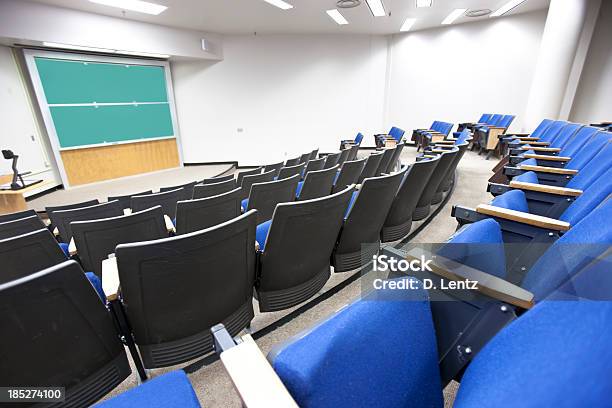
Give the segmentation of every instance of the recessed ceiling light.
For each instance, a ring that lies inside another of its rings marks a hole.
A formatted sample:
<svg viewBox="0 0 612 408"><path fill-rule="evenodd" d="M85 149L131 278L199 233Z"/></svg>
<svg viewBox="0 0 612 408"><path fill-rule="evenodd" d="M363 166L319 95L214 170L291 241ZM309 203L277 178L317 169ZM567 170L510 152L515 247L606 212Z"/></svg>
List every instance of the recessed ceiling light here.
<svg viewBox="0 0 612 408"><path fill-rule="evenodd" d="M455 20L463 15L464 15L467 10L468 9L456 9L448 15L442 22L441 24L445 25L452 24Z"/></svg>
<svg viewBox="0 0 612 408"><path fill-rule="evenodd" d="M490 13L490 17L495 17L503 15L515 8L526 1L527 0L512 0L507 3L491 14Z"/></svg>
<svg viewBox="0 0 612 408"><path fill-rule="evenodd" d="M416 18L407 18L402 25L400 29L401 32L408 31L410 30L416 21Z"/></svg>
<svg viewBox="0 0 612 408"><path fill-rule="evenodd" d="M287 10L293 8L293 5L289 4L282 0L263 0L268 3L284 10Z"/></svg>
<svg viewBox="0 0 612 408"><path fill-rule="evenodd" d="M75 50L82 51L100 52L107 53L114 53L115 51L114 49L110 49L93 47L82 46L67 44L58 43L50 42L43 42L43 45L47 47L56 48Z"/></svg>
<svg viewBox="0 0 612 408"><path fill-rule="evenodd" d="M161 13L167 9L167 7L162 5L157 4L139 0L88 0L91 2L108 6L120 8L125 10L129 10L148 14L157 15Z"/></svg>
<svg viewBox="0 0 612 408"><path fill-rule="evenodd" d="M432 6L432 0L416 0L416 4L417 8L430 7Z"/></svg>
<svg viewBox="0 0 612 408"><path fill-rule="evenodd" d="M378 17L386 16L386 14L382 0L366 0L367 3L370 10L373 15L373 16Z"/></svg>
<svg viewBox="0 0 612 408"><path fill-rule="evenodd" d="M348 24L348 22L337 9L330 9L332 10L327 10L326 12L336 23L340 25L344 25Z"/></svg>

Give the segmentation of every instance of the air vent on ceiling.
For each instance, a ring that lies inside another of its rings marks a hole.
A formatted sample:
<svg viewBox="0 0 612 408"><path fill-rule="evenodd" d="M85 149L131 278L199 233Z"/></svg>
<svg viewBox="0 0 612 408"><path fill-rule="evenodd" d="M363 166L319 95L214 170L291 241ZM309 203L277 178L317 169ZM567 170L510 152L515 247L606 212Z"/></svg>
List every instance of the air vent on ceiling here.
<svg viewBox="0 0 612 408"><path fill-rule="evenodd" d="M361 4L361 0L338 0L336 4L337 8L353 8L358 6Z"/></svg>
<svg viewBox="0 0 612 408"><path fill-rule="evenodd" d="M465 16L473 18L478 17L482 17L488 15L492 12L490 9L473 9L475 10L470 10L465 13Z"/></svg>

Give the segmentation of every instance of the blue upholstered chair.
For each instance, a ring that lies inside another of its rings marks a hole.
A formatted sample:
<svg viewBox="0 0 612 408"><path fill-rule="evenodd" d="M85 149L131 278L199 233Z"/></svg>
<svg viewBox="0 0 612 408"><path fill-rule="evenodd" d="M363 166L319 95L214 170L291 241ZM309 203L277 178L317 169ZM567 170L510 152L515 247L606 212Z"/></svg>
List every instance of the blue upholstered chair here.
<svg viewBox="0 0 612 408"><path fill-rule="evenodd" d="M353 140L349 139L341 141L339 150L342 150L351 146L355 145L359 146L360 145L362 141L364 136L361 132L357 133L357 134Z"/></svg>
<svg viewBox="0 0 612 408"><path fill-rule="evenodd" d="M393 138L398 144L402 139L405 132L403 129L394 126L389 130L388 134L380 134L374 135L376 146L380 147L384 146L386 138Z"/></svg>
<svg viewBox="0 0 612 408"><path fill-rule="evenodd" d="M275 347L268 356L274 369L299 406L320 408L331 407L444 407L436 347L436 337L427 295L414 278L404 278L414 282L414 290L379 291L346 307L316 326ZM608 380L612 358L612 331L605 329L612 324L612 302L570 302L544 301L499 332L478 354L464 372L454 407L545 406L602 406L607 403L612 386Z"/></svg>
<svg viewBox="0 0 612 408"><path fill-rule="evenodd" d="M98 408L169 408L174 407L179 408L198 408L202 405L200 405L194 390L185 372L181 370L177 370L156 377L138 386L94 406Z"/></svg>
<svg viewBox="0 0 612 408"><path fill-rule="evenodd" d="M474 128L474 145L478 145L480 149L478 153L487 152L487 159L489 159L494 150L498 149L499 136L504 134L516 116L513 115L503 115L496 119L492 124L480 126Z"/></svg>

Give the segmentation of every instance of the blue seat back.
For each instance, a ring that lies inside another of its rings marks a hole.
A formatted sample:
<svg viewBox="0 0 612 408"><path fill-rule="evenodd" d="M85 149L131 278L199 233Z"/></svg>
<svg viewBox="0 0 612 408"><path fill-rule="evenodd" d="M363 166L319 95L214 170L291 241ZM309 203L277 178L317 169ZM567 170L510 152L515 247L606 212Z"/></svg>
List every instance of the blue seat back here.
<svg viewBox="0 0 612 408"><path fill-rule="evenodd" d="M395 140L399 142L403 136L405 132L400 128L396 127L392 127L389 132L389 135L393 137Z"/></svg>
<svg viewBox="0 0 612 408"><path fill-rule="evenodd" d="M488 123L492 115L493 114L489 114L485 113L484 114L483 113L478 121L478 123Z"/></svg>
<svg viewBox="0 0 612 408"><path fill-rule="evenodd" d="M364 136L363 135L360 131L356 136L354 140L355 144L359 145L363 139Z"/></svg>
<svg viewBox="0 0 612 408"><path fill-rule="evenodd" d="M459 145L465 142L470 138L471 134L469 130L467 128L462 131L459 134L456 141L455 140L455 145Z"/></svg>
<svg viewBox="0 0 612 408"><path fill-rule="evenodd" d="M609 249L612 242L612 229L607 227L612 216L612 198L608 198L575 225L550 247L538 260L529 271L520 286L533 293L536 300L540 300L551 294L556 289L573 277L577 273L596 258Z"/></svg>
<svg viewBox="0 0 612 408"><path fill-rule="evenodd" d="M533 137L541 137L542 133L553 123L553 120L549 119L543 119L539 125L533 131L530 136Z"/></svg>
<svg viewBox="0 0 612 408"><path fill-rule="evenodd" d="M503 115L499 114L493 114L487 123L489 125L495 126L501 119Z"/></svg>
<svg viewBox="0 0 612 408"><path fill-rule="evenodd" d="M605 132L600 132L591 137L584 145L572 158L567 164L565 168L579 170L585 166L608 144L612 141L612 134Z"/></svg>
<svg viewBox="0 0 612 408"><path fill-rule="evenodd" d="M612 160L609 159L612 157L612 141L608 141L595 156L580 169L577 175L576 175L567 183L566 187L570 188L585 189L589 187L592 183L609 169L612 164Z"/></svg>
<svg viewBox="0 0 612 408"><path fill-rule="evenodd" d="M549 125L543 133L540 138L540 141L552 142L556 136L560 133L561 129L565 126L567 122L563 121L555 121Z"/></svg>
<svg viewBox="0 0 612 408"><path fill-rule="evenodd" d="M438 407L443 406L434 328L426 291L417 288L414 290L378 290L369 296L348 306L306 332L297 335L287 343L274 348L268 356L274 369L299 406L304 407L334 408L341 407L405 407L409 406Z"/></svg>
<svg viewBox="0 0 612 408"><path fill-rule="evenodd" d="M572 157L579 152L590 139L600 131L600 129L596 127L589 126L585 126L578 130L575 134L568 142L563 148L559 155L563 156L567 156Z"/></svg>
<svg viewBox="0 0 612 408"><path fill-rule="evenodd" d="M577 300L584 299L610 302L612 299L612 272L612 255L609 250L606 254L595 260L584 268L559 288L546 298L546 300Z"/></svg>
<svg viewBox="0 0 612 408"><path fill-rule="evenodd" d="M449 134L454 125L453 124L453 123L444 122L440 122L440 126L439 124L440 129L439 132L444 134L447 135Z"/></svg>
<svg viewBox="0 0 612 408"><path fill-rule="evenodd" d="M497 126L505 128L508 128L511 124L513 121L515 117L515 115L504 115L500 120Z"/></svg>
<svg viewBox="0 0 612 408"><path fill-rule="evenodd" d="M555 147L560 148L564 147L567 142L573 137L582 126L582 125L574 123L567 123L567 125L563 127L560 132L554 140L548 147Z"/></svg>
<svg viewBox="0 0 612 408"><path fill-rule="evenodd" d="M612 384L609 380L612 367L612 329L612 302L565 302L545 301L523 315L496 335L478 354L467 369L461 380L461 384L453 406L459 408L492 406L499 407L593 407L609 405Z"/></svg>
<svg viewBox="0 0 612 408"><path fill-rule="evenodd" d="M608 166L608 170L604 173L595 177L594 181L583 192L563 213L559 218L560 220L568 222L573 225L579 222L612 193L612 167Z"/></svg>
<svg viewBox="0 0 612 408"><path fill-rule="evenodd" d="M438 130L440 123L439 121L434 121L431 126L430 129L433 130L438 131Z"/></svg>

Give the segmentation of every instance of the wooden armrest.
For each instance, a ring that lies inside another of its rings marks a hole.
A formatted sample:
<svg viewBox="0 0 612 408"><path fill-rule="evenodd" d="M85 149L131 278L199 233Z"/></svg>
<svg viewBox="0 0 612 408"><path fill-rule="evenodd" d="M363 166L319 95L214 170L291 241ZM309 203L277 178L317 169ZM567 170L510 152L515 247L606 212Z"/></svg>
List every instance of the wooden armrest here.
<svg viewBox="0 0 612 408"><path fill-rule="evenodd" d="M438 141L433 144L443 144L454 145L455 142L452 140L440 140L442 141Z"/></svg>
<svg viewBox="0 0 612 408"><path fill-rule="evenodd" d="M423 155L423 157L428 158L435 158L438 156L432 155Z"/></svg>
<svg viewBox="0 0 612 408"><path fill-rule="evenodd" d="M508 136L514 136L520 138L522 138L529 137L530 133L509 133Z"/></svg>
<svg viewBox="0 0 612 408"><path fill-rule="evenodd" d="M540 184L523 182L517 181L511 181L509 185L513 188L524 190L534 191L541 192L558 195L567 196L572 196L574 197L579 196L584 192L581 190L568 188L555 186L544 185Z"/></svg>
<svg viewBox="0 0 612 408"><path fill-rule="evenodd" d="M297 404L291 396L278 376L250 335L244 335L241 343L221 353L220 358L236 389L244 405L249 408L285 407L289 408L293 407L298 408Z"/></svg>
<svg viewBox="0 0 612 408"><path fill-rule="evenodd" d="M541 228L550 229L558 231L566 231L570 229L570 224L566 222L561 221L551 218L498 207L486 204L481 204L476 207L476 212L482 214L496 217L535 226Z"/></svg>
<svg viewBox="0 0 612 408"><path fill-rule="evenodd" d="M538 141L539 139L539 137L517 137L518 140L523 141Z"/></svg>
<svg viewBox="0 0 612 408"><path fill-rule="evenodd" d="M559 174L570 175L574 175L578 173L578 170L570 169L558 168L542 166L526 165L520 165L519 168L523 170L539 172L546 173Z"/></svg>
<svg viewBox="0 0 612 408"><path fill-rule="evenodd" d="M407 260L419 262L423 259L431 259L434 261L429 263L432 273L445 279L456 281L467 281L476 282L476 290L488 296L512 305L520 307L524 309L529 309L534 306L534 295L520 287L495 276L449 259L438 255L434 255L420 248L412 248L406 255Z"/></svg>
<svg viewBox="0 0 612 408"><path fill-rule="evenodd" d="M77 248L74 239L74 237L72 237L70 241L68 249L70 257L71 256L73 256L77 254Z"/></svg>
<svg viewBox="0 0 612 408"><path fill-rule="evenodd" d="M544 146L544 147L549 145L549 142L544 142L530 141L519 139L519 144L524 145L524 144L528 144L531 146Z"/></svg>
<svg viewBox="0 0 612 408"><path fill-rule="evenodd" d="M525 159L526 158L530 158L542 160L557 161L563 161L563 162L572 160L571 159L571 157L561 156L542 155L534 154L524 154Z"/></svg>
<svg viewBox="0 0 612 408"><path fill-rule="evenodd" d="M559 152L560 148L539 147L535 146L529 147L527 146L521 147L522 150L532 150L536 152L538 151L553 152Z"/></svg>
<svg viewBox="0 0 612 408"><path fill-rule="evenodd" d="M439 149L434 149L436 148L429 150L433 153L446 153L448 152L447 150Z"/></svg>
<svg viewBox="0 0 612 408"><path fill-rule="evenodd" d="M102 286L108 300L111 301L117 299L117 294L120 284L117 264L117 260L114 254L110 254L108 258L102 261Z"/></svg>
<svg viewBox="0 0 612 408"><path fill-rule="evenodd" d="M175 227L170 217L164 214L164 219L167 230L170 234L170 232L175 232Z"/></svg>

